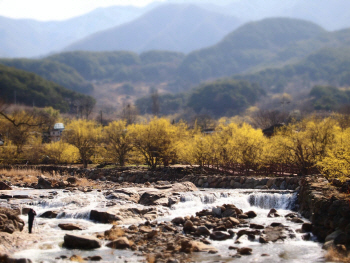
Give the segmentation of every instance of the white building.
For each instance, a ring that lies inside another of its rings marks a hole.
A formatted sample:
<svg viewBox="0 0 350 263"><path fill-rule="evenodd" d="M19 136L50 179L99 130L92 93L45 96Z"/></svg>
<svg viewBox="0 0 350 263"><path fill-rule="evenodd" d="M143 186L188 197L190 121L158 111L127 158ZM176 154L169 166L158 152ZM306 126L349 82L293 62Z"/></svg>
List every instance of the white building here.
<svg viewBox="0 0 350 263"><path fill-rule="evenodd" d="M54 126L53 130L50 131L50 138L51 142L55 142L60 141L62 133L64 129L64 124L62 123L56 123Z"/></svg>

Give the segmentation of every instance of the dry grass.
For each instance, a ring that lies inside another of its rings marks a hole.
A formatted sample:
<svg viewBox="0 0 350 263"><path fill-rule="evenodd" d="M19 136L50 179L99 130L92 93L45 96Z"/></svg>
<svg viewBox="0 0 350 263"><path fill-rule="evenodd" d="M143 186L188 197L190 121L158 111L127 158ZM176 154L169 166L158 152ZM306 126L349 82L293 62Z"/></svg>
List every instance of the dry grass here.
<svg viewBox="0 0 350 263"><path fill-rule="evenodd" d="M38 179L36 178L41 175L41 171L40 171L33 169L14 169L8 170L4 169L0 169L0 174L1 178L5 178L8 182L9 181L13 184L21 182L22 183L37 183Z"/></svg>
<svg viewBox="0 0 350 263"><path fill-rule="evenodd" d="M114 240L125 235L125 233L123 229L115 225L109 230L105 231L105 238L109 240Z"/></svg>
<svg viewBox="0 0 350 263"><path fill-rule="evenodd" d="M340 251L336 248L333 247L328 250L326 255L325 256L326 260L328 261L335 262L339 262L350 263L350 254L345 251L339 252Z"/></svg>
<svg viewBox="0 0 350 263"><path fill-rule="evenodd" d="M54 171L51 173L46 172L44 173L39 170L33 169L13 169L9 170L5 169L0 169L0 178L9 182L14 185L19 183L30 184L37 184L39 176L43 176L51 180L54 184L60 181L66 181L70 177L67 173L62 175ZM76 186L87 187L92 187L97 186L95 182L86 178L78 178Z"/></svg>

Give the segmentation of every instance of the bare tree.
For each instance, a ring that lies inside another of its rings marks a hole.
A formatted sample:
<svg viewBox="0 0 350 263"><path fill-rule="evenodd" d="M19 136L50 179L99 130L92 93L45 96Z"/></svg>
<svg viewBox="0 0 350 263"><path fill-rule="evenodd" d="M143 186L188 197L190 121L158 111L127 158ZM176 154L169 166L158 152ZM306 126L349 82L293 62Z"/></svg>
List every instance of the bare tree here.
<svg viewBox="0 0 350 263"><path fill-rule="evenodd" d="M158 116L160 112L159 96L158 91L157 89L153 89L151 96L152 100L152 113L154 116Z"/></svg>
<svg viewBox="0 0 350 263"><path fill-rule="evenodd" d="M127 104L122 110L120 116L121 119L126 121L126 125L129 125L135 123L137 118L138 113L137 108L129 104Z"/></svg>
<svg viewBox="0 0 350 263"><path fill-rule="evenodd" d="M272 126L278 124L285 122L288 116L288 114L277 110L259 110L252 116L252 120L253 124L256 128L260 128L264 129Z"/></svg>

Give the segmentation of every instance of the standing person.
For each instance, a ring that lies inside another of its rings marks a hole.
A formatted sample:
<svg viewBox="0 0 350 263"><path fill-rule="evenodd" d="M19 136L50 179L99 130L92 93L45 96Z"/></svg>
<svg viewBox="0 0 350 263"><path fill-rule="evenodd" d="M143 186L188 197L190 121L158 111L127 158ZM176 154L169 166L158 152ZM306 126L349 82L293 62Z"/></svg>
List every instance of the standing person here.
<svg viewBox="0 0 350 263"><path fill-rule="evenodd" d="M29 233L32 233L32 229L34 220L34 218L36 214L35 210L34 210L31 208L28 213L28 221Z"/></svg>

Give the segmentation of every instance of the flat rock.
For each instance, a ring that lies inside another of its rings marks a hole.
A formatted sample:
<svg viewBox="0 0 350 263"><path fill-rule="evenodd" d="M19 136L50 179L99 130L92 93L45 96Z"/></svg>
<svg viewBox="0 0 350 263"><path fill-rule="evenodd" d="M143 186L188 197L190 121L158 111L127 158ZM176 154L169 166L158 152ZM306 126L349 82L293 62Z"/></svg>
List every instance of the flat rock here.
<svg viewBox="0 0 350 263"><path fill-rule="evenodd" d="M75 249L81 249L86 250L99 248L101 247L101 243L100 240L93 236L77 235L66 234L64 237L64 243L63 245L68 248Z"/></svg>
<svg viewBox="0 0 350 263"><path fill-rule="evenodd" d="M58 224L58 227L63 230L69 230L67 231L78 230L82 230L84 229L80 226L76 224L67 223L65 224Z"/></svg>

